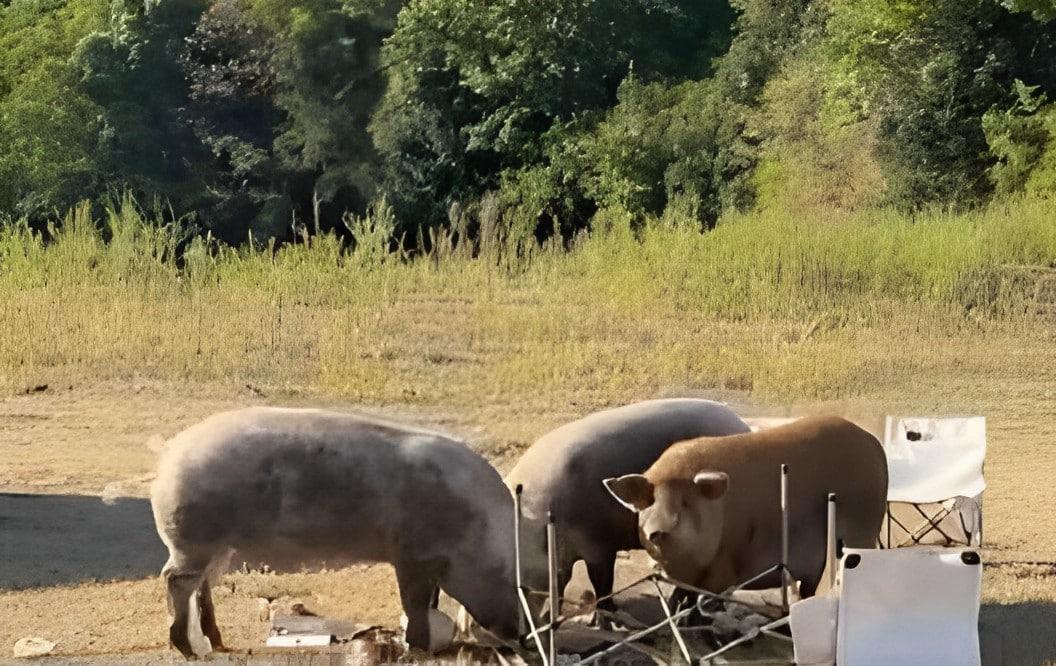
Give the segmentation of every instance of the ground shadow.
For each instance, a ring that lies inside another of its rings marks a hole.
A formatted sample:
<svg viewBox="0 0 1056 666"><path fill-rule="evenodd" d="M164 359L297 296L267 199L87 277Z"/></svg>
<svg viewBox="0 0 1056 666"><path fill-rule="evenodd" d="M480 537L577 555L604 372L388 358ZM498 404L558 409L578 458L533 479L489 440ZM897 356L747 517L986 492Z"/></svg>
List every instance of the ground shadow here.
<svg viewBox="0 0 1056 666"><path fill-rule="evenodd" d="M1012 604L984 604L980 611L980 640L983 666L1011 666L1056 664L1056 610L1056 602L1025 602Z"/></svg>
<svg viewBox="0 0 1056 666"><path fill-rule="evenodd" d="M109 505L96 496L0 494L0 589L12 590L63 585L92 580L139 579L158 574L167 558L167 551L157 536L149 502L145 499L122 498Z"/></svg>

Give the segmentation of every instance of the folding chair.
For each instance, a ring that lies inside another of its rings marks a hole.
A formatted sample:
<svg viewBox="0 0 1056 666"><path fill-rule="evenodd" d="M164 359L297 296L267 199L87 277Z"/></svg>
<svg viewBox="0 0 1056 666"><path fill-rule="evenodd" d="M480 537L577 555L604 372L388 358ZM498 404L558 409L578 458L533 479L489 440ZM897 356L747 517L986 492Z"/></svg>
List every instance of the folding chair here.
<svg viewBox="0 0 1056 666"><path fill-rule="evenodd" d="M986 446L985 417L926 418L928 417L888 417L885 425L884 447L888 462L889 484L886 535L881 544L889 548L909 545L934 544L949 545L982 546L982 494L985 488L983 473Z"/></svg>
<svg viewBox="0 0 1056 666"><path fill-rule="evenodd" d="M835 597L818 597L795 603L790 611L796 664L802 666L828 664L843 666L865 666L898 664L902 666L929 666L935 664L979 665L980 661L978 619L983 566L977 553L969 550L928 547L915 547L895 550L867 550L847 549L842 557Z"/></svg>

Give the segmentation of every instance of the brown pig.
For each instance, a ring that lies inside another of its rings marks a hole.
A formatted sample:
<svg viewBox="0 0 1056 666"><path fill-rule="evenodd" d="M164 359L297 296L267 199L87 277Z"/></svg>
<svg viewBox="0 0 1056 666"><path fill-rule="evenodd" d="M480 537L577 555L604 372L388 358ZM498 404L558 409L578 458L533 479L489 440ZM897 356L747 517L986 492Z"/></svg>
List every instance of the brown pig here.
<svg viewBox="0 0 1056 666"><path fill-rule="evenodd" d="M672 578L717 593L768 569L781 561L780 466L789 465L789 571L801 584L801 595L812 596L822 576L826 558L827 494L838 494L837 535L850 548L874 548L885 512L888 482L886 458L876 437L841 417L807 417L783 426L757 432L721 437L704 437L675 444L644 472L605 480L606 487L619 502L637 514L640 542ZM753 587L777 587L781 581L776 573Z"/></svg>

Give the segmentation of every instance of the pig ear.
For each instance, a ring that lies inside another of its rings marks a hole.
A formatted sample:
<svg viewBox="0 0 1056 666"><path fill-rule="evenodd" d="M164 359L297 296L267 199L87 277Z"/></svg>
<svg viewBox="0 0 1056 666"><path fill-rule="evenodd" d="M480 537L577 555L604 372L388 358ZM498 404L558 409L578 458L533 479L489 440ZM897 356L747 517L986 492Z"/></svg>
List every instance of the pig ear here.
<svg viewBox="0 0 1056 666"><path fill-rule="evenodd" d="M615 478L604 479L603 483L613 497L631 511L638 512L653 504L653 485L646 477L640 474L633 474Z"/></svg>
<svg viewBox="0 0 1056 666"><path fill-rule="evenodd" d="M729 478L726 473L714 471L704 471L695 475L694 482L701 491L705 498L710 499L717 499L721 497L726 493L729 483Z"/></svg>

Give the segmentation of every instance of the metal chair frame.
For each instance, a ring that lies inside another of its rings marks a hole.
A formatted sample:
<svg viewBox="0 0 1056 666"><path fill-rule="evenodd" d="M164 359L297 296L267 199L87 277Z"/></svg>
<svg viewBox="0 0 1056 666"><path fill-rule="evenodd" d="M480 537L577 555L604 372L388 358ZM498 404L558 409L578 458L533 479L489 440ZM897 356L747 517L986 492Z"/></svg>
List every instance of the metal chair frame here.
<svg viewBox="0 0 1056 666"><path fill-rule="evenodd" d="M881 547L894 548L919 545L931 532L938 532L945 540L945 546L982 547L983 521L980 503L976 498L963 498L975 506L978 513L978 530L970 530L966 524L957 504L958 498L952 498L941 502L931 504L937 504L941 507L930 516L924 509L922 503L898 502L912 507L924 521L919 527L913 529L894 516L889 501L886 511L886 543L881 543ZM942 523L957 511L963 538L952 536L942 527ZM892 542L892 525L897 525L907 536L902 541Z"/></svg>
<svg viewBox="0 0 1056 666"><path fill-rule="evenodd" d="M598 663L607 656L624 647L641 651L634 643L665 628L669 628L684 659L690 663L694 663L683 634L698 628L680 628L677 623L697 611L704 613L711 602L735 604L754 609L752 605L733 598L733 594L776 572L781 575L782 615L767 624L752 629L736 639L699 658L698 663L706 663L742 644L763 635L789 643L793 640L778 630L789 625L789 588L791 577L788 569L789 536L788 465L781 465L782 557L781 562L719 594L674 580L660 572L649 574L602 598L597 598L597 602L609 600L639 585L649 582L656 588L665 619L653 625L644 628L581 661L583 665ZM521 570L520 531L522 485L515 488L515 533L517 593L530 630L526 638L531 641L542 660L543 666L551 666L557 662L555 631L567 618L560 614L560 592L557 588L556 557L556 533L552 510L548 515L547 535L550 582L548 593L551 611L551 621L541 626L535 626L527 596L533 592L523 586ZM696 602L684 608L671 609L660 588L660 582L697 595ZM837 548L835 533L835 495L829 495L828 538L828 552L831 563ZM548 644L545 648L541 637L545 633L549 634ZM835 565L829 567L829 577L834 579Z"/></svg>

